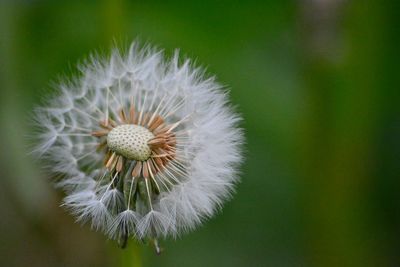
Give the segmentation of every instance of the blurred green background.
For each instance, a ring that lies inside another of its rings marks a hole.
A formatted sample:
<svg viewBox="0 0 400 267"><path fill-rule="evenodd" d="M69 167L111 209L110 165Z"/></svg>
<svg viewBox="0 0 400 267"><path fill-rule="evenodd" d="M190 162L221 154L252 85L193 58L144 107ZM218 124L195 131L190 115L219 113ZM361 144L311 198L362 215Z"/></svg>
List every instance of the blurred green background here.
<svg viewBox="0 0 400 267"><path fill-rule="evenodd" d="M287 0L243 1L129 1L125 0L105 1L3 1L0 7L0 266L286 266L400 266L400 94L399 51L400 6L398 1ZM127 250L121 251L101 234L74 223L74 219L59 206L63 194L53 189L47 177L26 154L27 138L32 130L26 119L42 97L54 90L52 84L59 76L76 72L76 65L95 50L107 52L114 42L125 45L138 38L165 48L168 54L176 48L206 67L209 73L216 74L220 82L231 87L231 99L243 116L247 142L242 172L242 180L232 201L226 204L222 212L194 232L176 241L169 240L162 242L165 252L157 257L151 248L131 243Z"/></svg>

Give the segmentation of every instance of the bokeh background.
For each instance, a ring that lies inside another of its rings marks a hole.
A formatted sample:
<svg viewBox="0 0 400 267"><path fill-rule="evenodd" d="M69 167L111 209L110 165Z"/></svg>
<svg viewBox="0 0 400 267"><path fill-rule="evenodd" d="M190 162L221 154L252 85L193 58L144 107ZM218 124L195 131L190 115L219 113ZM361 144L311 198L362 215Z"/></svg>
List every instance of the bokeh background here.
<svg viewBox="0 0 400 267"><path fill-rule="evenodd" d="M399 51L400 6L398 1L349 0L179 1L129 1L125 0L77 1L1 0L0 8L0 266L9 266L287 266L400 266L400 90ZM42 97L55 90L51 84L61 76L76 72L76 65L94 51L106 52L115 43L125 46L137 38L164 47L169 54L176 48L206 67L209 73L216 74L220 82L230 87L232 101L244 118L242 125L246 133L246 159L242 168L242 181L237 187L237 193L218 215L196 231L177 240L163 241L164 253L157 257L151 248L133 243L125 250L119 250L115 244L100 234L74 223L74 219L63 209L59 207L63 194L53 189L49 178L27 154L27 144L32 127L28 123L29 115Z"/></svg>

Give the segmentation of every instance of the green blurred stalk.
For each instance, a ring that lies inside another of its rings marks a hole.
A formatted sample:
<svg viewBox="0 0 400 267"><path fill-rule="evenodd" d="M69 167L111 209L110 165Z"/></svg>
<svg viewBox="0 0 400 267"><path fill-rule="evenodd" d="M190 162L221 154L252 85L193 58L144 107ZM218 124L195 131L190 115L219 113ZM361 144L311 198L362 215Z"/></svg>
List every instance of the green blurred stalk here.
<svg viewBox="0 0 400 267"><path fill-rule="evenodd" d="M130 36L127 36L127 30L125 26L128 23L125 23L126 14L125 14L124 10L127 6L124 0L103 0L103 4L100 10L104 22L103 29L103 38L105 39L105 43L109 43L114 40L119 41L119 38L125 38Z"/></svg>
<svg viewBox="0 0 400 267"><path fill-rule="evenodd" d="M303 8L302 48L303 76L305 91L305 114L302 120L302 134L299 139L301 149L299 161L299 166L305 185L303 200L307 230L308 254L310 262L316 266L387 266L381 262L381 252L370 236L374 226L367 214L367 202L373 164L373 130L376 126L378 116L376 110L379 103L376 75L379 51L375 44L379 37L379 27L375 23L380 15L377 7L371 8L371 0L363 5L343 5L344 1L304 1L309 4Z"/></svg>
<svg viewBox="0 0 400 267"><path fill-rule="evenodd" d="M116 242L110 242L109 244L110 258L112 265L112 266L129 267L141 267L143 266L141 254L141 248L139 244L133 240L129 240L128 242L128 246L124 249L120 249L115 243Z"/></svg>

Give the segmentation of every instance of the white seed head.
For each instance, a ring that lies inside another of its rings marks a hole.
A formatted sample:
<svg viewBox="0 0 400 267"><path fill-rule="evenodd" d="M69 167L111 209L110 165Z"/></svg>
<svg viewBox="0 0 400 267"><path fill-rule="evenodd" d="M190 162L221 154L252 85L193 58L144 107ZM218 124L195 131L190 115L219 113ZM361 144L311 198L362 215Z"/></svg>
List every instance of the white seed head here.
<svg viewBox="0 0 400 267"><path fill-rule="evenodd" d="M38 142L35 152L47 162L50 170L65 177L57 184L66 191L65 204L81 222L90 222L94 229L101 230L112 238L119 240L123 246L129 237L144 239L170 236L175 237L194 228L213 215L231 195L238 180L237 167L242 160L240 148L243 140L242 130L238 126L241 118L233 112L228 103L228 96L213 77L204 77L204 71L193 66L189 60L180 60L177 52L167 61L161 52L133 44L124 56L117 50L113 51L109 59L92 58L92 62L80 68L81 76L59 85L58 94L35 112L35 121L38 127Z"/></svg>
<svg viewBox="0 0 400 267"><path fill-rule="evenodd" d="M147 129L141 126L137 125L129 124L124 124L126 125L121 125L114 128L108 133L107 138L107 144L109 149L127 158L132 160L143 161L147 160L150 156L152 151L147 143L150 139L154 138L154 134Z"/></svg>

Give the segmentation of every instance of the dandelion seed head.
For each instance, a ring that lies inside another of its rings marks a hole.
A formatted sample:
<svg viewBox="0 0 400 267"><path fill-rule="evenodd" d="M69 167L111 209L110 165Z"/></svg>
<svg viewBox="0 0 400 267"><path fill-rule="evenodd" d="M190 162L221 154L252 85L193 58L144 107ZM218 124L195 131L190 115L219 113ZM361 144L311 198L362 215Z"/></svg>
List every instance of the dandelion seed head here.
<svg viewBox="0 0 400 267"><path fill-rule="evenodd" d="M243 141L242 130L237 126L241 118L232 111L226 93L213 77L205 77L204 71L193 66L190 60L180 61L177 51L170 60L165 59L163 53L150 47L141 48L134 43L126 54L115 49L109 58L103 59L94 56L86 65L80 67L81 74L70 82L62 82L57 89L58 94L35 112L35 122L38 128L36 154L44 160L51 171L64 176L57 184L66 191L64 205L83 223L89 222L92 227L125 244L128 237L143 238L174 237L193 229L215 213L230 196L238 179L237 168L242 160L240 147Z"/></svg>

